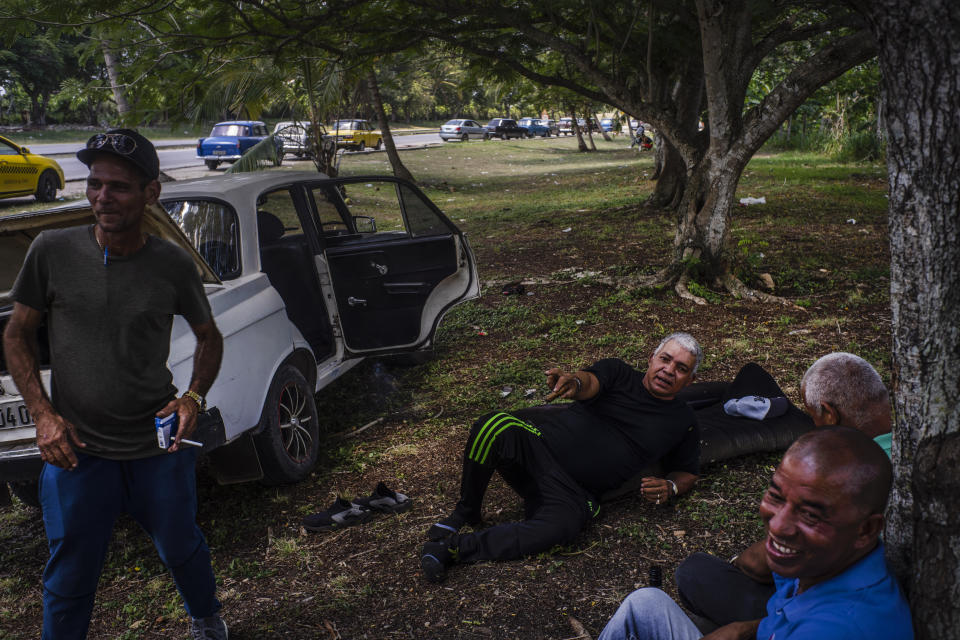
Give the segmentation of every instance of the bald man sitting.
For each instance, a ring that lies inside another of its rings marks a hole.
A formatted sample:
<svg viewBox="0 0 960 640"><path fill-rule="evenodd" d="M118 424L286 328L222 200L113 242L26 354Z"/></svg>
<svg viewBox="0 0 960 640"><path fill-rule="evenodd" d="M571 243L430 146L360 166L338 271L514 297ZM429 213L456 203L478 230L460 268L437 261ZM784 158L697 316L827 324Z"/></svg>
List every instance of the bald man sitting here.
<svg viewBox="0 0 960 640"><path fill-rule="evenodd" d="M697 627L665 593L652 587L635 591L624 601L597 640L625 640L636 637L645 640L751 640L755 638L785 640L913 640L910 610L884 558L884 547L879 537L883 527L885 507L892 481L892 465L882 449L865 434L850 427L831 426L805 433L789 448L773 477L758 509L766 525L765 553L776 587L763 616L755 620L733 622L703 636Z"/></svg>
<svg viewBox="0 0 960 640"><path fill-rule="evenodd" d="M751 620L762 616L775 587L765 548L765 540L761 540L728 561L706 553L695 553L682 562L676 570L675 577L681 602L692 612L704 631L736 621ZM856 428L877 442L889 456L891 441L891 418L888 392L876 370L864 359L850 353L834 352L819 358L803 375L800 389L805 411L810 414L816 427L841 424Z"/></svg>

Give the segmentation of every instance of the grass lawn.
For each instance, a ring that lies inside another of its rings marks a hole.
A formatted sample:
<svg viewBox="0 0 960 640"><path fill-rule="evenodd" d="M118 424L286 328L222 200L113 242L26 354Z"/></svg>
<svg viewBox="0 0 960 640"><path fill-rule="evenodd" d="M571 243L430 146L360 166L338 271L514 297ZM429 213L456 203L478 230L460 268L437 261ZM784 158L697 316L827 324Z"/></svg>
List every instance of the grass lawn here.
<svg viewBox="0 0 960 640"><path fill-rule="evenodd" d="M703 308L680 300L667 290L614 290L588 275L651 272L669 261L675 214L642 206L651 189L652 155L629 150L623 137L609 144L597 138L597 153L578 154L574 138L456 143L401 154L430 197L470 236L483 281L549 281L525 287L530 295L502 295L499 287L486 287L482 298L451 310L439 330L435 360L412 367L383 361L397 391L378 397L373 362L363 363L317 398L330 435L322 463L307 481L291 487L218 486L200 469L200 522L211 547L232 638L282 638L570 638L569 616L579 619L595 637L625 595L646 583L651 564L662 567L665 589L674 595L673 569L689 553L705 550L727 558L763 535L756 507L779 455L757 454L706 466L695 490L675 503L657 507L626 496L604 506L599 519L568 546L520 561L456 567L442 586L430 585L419 575L418 554L427 526L451 510L458 494L461 451L471 421L484 412L541 403L544 393L542 371L550 366L572 369L612 355L640 367L665 332L687 329L700 339L706 351L701 380L729 380L748 361L761 363L796 403L802 372L819 356L834 350L852 351L871 361L889 383L889 261L886 224L885 169L881 164L841 165L812 154L762 154L749 163L738 196L766 197L767 204L734 209L730 246L738 274L751 285L762 272L771 274L778 293L802 308L747 304L697 283L711 304ZM132 521L118 523L98 595L90 638L184 638L187 627L180 601L151 544ZM39 580L46 554L42 525L34 511L18 504L0 509L0 639L37 637L41 612ZM303 516L329 506L335 495L367 495L380 479L413 498L412 511L329 534L309 534L298 525ZM523 509L513 493L496 479L484 507L490 524L520 518ZM391 172L384 153L346 156L341 171L351 175ZM383 421L353 439L339 435L382 417ZM587 277L573 279L571 269L587 272Z"/></svg>

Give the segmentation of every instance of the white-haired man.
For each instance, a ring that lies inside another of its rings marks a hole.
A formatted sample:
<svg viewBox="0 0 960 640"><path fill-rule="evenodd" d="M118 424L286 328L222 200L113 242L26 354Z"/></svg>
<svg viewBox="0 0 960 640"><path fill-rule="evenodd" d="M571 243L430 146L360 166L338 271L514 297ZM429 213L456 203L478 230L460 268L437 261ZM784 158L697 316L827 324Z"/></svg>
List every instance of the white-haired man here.
<svg viewBox="0 0 960 640"><path fill-rule="evenodd" d="M667 336L649 358L647 371L641 374L620 359L604 359L583 370L567 374L556 368L546 371L548 385L561 397L575 400L564 408L487 414L473 424L464 452L460 498L452 515L431 526L420 558L426 579L440 583L453 563L514 559L570 542L598 513L597 496L623 483L658 459L669 472L663 477L644 477L640 492L646 500L661 505L692 488L699 472L699 432L692 409L675 395L693 381L703 353L695 338L683 332ZM480 524L482 502L488 483L496 470L525 501L525 519L461 535L462 526Z"/></svg>
<svg viewBox="0 0 960 640"><path fill-rule="evenodd" d="M678 566L675 576L681 601L700 621L704 628L763 617L767 602L775 589L773 575L768 564L764 539L752 545L728 561L706 553L694 553ZM801 395L805 409L812 417L816 427L843 425L855 428L871 438L890 456L891 418L888 392L876 370L862 358L851 353L835 352L823 356L808 368L801 381Z"/></svg>

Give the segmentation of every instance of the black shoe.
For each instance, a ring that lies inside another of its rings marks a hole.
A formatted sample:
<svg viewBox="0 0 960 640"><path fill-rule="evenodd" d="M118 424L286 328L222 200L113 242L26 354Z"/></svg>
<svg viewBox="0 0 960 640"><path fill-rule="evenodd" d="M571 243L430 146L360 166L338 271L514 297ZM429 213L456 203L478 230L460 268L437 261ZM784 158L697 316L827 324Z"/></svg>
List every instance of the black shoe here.
<svg viewBox="0 0 960 640"><path fill-rule="evenodd" d="M452 566L456 561L456 550L450 548L446 542L428 542L423 545L421 553L420 565L426 579L432 583L439 584L445 580L448 567Z"/></svg>
<svg viewBox="0 0 960 640"><path fill-rule="evenodd" d="M302 521L304 528L310 531L325 531L342 528L365 522L374 514L367 507L350 502L338 496L332 506L325 511L307 516Z"/></svg>
<svg viewBox="0 0 960 640"><path fill-rule="evenodd" d="M432 541L438 542L444 540L457 533L466 525L475 526L480 524L481 519L469 520L455 512L453 514L431 525L427 532L427 538Z"/></svg>
<svg viewBox="0 0 960 640"><path fill-rule="evenodd" d="M408 510L412 507L412 502L410 498L387 487L383 482L379 482L374 491L367 497L354 499L352 503L383 513L400 513Z"/></svg>

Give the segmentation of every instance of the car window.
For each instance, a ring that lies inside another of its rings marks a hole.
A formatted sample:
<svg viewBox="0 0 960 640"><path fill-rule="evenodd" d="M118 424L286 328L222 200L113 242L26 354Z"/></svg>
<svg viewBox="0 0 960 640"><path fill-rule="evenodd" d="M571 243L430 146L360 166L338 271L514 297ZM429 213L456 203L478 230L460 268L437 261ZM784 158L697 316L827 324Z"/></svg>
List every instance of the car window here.
<svg viewBox="0 0 960 640"><path fill-rule="evenodd" d="M350 215L354 217L357 231L365 234L369 233L382 234L402 234L406 235L407 231L395 183L374 181L372 182L359 182L346 185L346 196L344 201L349 211ZM375 233L370 224L371 218L375 225ZM357 220L358 215L361 219Z"/></svg>
<svg viewBox="0 0 960 640"><path fill-rule="evenodd" d="M346 234L351 230L344 220L336 204L340 200L339 196L332 187L318 187L311 190L318 222L322 232L325 236Z"/></svg>
<svg viewBox="0 0 960 640"><path fill-rule="evenodd" d="M19 152L15 148L4 141L0 141L0 155L19 155Z"/></svg>
<svg viewBox="0 0 960 640"><path fill-rule="evenodd" d="M265 126L263 125L259 125L255 127L254 135L260 136L264 136L268 135L268 133Z"/></svg>
<svg viewBox="0 0 960 640"><path fill-rule="evenodd" d="M227 280L239 277L241 270L239 232L236 213L233 209L224 203L202 200L162 201L162 206L221 280Z"/></svg>
<svg viewBox="0 0 960 640"><path fill-rule="evenodd" d="M246 127L238 124L219 124L214 126L210 135L212 137L218 136L233 137L246 135Z"/></svg>
<svg viewBox="0 0 960 640"><path fill-rule="evenodd" d="M259 195L257 202L258 228L264 229L262 222L264 218L269 220L271 234L281 237L287 237L304 234L295 203L290 192L286 188ZM260 241L262 246L267 241L278 238L266 239L261 231ZM276 224L277 219L282 226L282 232Z"/></svg>
<svg viewBox="0 0 960 640"><path fill-rule="evenodd" d="M410 234L415 237L441 235L452 233L446 224L420 195L407 185L399 185L400 194L402 199Z"/></svg>

